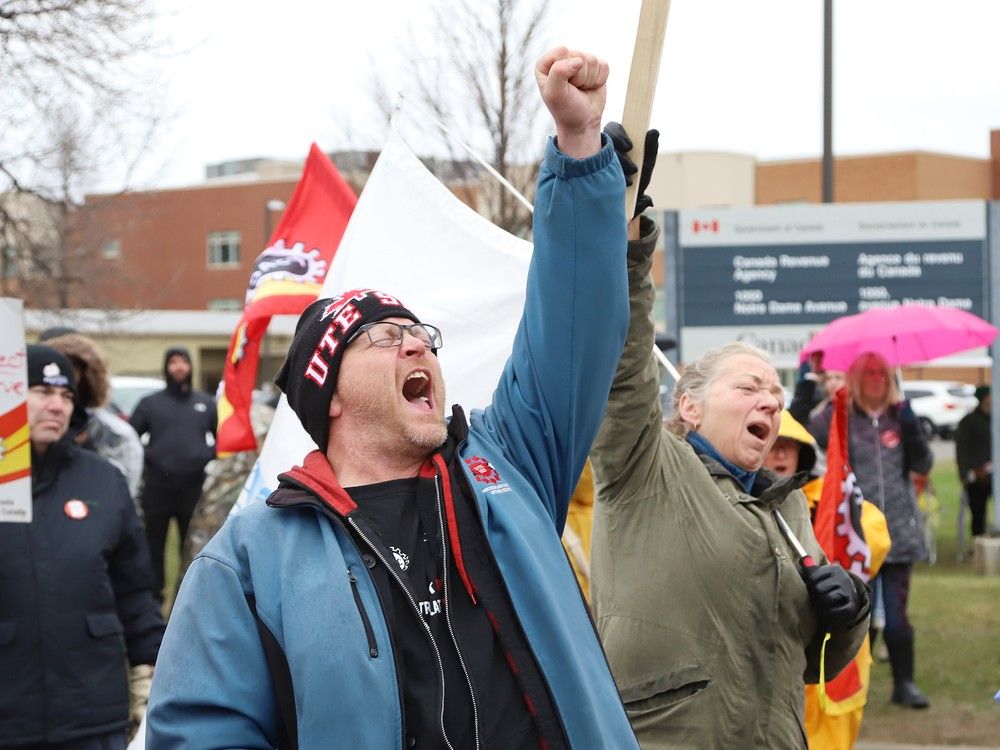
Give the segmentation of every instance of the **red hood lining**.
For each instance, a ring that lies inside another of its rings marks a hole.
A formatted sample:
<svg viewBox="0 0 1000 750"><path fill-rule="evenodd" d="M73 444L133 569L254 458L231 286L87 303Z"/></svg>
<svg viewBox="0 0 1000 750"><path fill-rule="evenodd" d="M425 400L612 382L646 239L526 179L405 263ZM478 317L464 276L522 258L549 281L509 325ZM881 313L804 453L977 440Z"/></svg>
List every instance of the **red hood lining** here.
<svg viewBox="0 0 1000 750"><path fill-rule="evenodd" d="M433 455L433 460L439 469L442 482L447 529L457 569L464 586L473 604L477 603L473 584L465 566L459 534L450 478L444 459L439 452Z"/></svg>
<svg viewBox="0 0 1000 750"><path fill-rule="evenodd" d="M357 509L357 505L339 483L324 453L315 449L306 456L301 466L295 466L289 471L279 476L279 481L286 477L307 488L340 516L345 517Z"/></svg>

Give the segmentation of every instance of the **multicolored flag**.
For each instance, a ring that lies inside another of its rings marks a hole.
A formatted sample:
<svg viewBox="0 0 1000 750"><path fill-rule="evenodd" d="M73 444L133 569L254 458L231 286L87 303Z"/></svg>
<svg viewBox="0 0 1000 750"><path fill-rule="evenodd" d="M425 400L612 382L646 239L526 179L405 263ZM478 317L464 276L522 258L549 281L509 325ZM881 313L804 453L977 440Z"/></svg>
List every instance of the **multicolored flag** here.
<svg viewBox="0 0 1000 750"><path fill-rule="evenodd" d="M847 388L843 387L833 395L834 406L828 441L827 468L820 500L817 506L813 524L816 538L830 562L839 564L866 582L871 579L872 553L862 529L861 518L863 497L849 462L848 443ZM861 653L834 678L820 685L820 705L825 714L842 715L864 706L867 696L870 656ZM868 650L866 642L861 651Z"/></svg>
<svg viewBox="0 0 1000 750"><path fill-rule="evenodd" d="M838 563L867 582L871 577L871 551L865 539L861 524L862 493L849 462L848 441L847 390L843 387L833 395L834 409L828 438L827 471L820 500L817 506L814 522L814 532L829 561Z"/></svg>
<svg viewBox="0 0 1000 750"><path fill-rule="evenodd" d="M244 312L230 342L223 378L223 390L218 403L217 452L221 455L246 450L256 450L257 446L250 419L250 407L259 364L259 347L272 316L278 314L300 314L318 295L357 200L355 194L326 155L313 143L301 178L284 213L265 250L257 257L249 281Z"/></svg>

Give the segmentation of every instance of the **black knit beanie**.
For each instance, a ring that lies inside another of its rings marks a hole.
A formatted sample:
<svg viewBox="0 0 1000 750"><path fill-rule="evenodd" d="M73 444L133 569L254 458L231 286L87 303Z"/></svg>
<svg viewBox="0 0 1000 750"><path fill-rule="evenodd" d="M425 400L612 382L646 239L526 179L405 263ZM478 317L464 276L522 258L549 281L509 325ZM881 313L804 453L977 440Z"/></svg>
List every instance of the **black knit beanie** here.
<svg viewBox="0 0 1000 750"><path fill-rule="evenodd" d="M53 387L62 387L66 388L76 395L77 389L73 368L68 358L62 353L50 346L38 344L28 344L26 348L27 358L27 374L29 387L42 385Z"/></svg>
<svg viewBox="0 0 1000 750"><path fill-rule="evenodd" d="M300 316L292 342L285 360L274 381L286 395L289 404L307 432L322 451L326 452L329 430L329 405L335 390L337 378L345 344L363 325L392 317L403 317L420 324L420 320L395 297L372 289L356 289L341 294L334 298L321 298L312 303Z"/></svg>

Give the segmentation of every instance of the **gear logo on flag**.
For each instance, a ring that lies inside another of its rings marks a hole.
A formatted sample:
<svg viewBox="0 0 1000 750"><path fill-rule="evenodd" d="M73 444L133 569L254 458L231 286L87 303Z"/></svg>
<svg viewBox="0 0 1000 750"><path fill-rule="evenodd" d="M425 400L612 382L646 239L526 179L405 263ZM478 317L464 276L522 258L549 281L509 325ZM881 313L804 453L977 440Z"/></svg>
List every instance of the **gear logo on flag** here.
<svg viewBox="0 0 1000 750"><path fill-rule="evenodd" d="M327 271L327 261L322 258L320 250L316 248L306 252L304 242L295 242L291 248L287 248L283 239L279 239L257 257L249 280L245 304L250 305L255 297L257 289L266 281L289 281L303 283L321 284Z"/></svg>

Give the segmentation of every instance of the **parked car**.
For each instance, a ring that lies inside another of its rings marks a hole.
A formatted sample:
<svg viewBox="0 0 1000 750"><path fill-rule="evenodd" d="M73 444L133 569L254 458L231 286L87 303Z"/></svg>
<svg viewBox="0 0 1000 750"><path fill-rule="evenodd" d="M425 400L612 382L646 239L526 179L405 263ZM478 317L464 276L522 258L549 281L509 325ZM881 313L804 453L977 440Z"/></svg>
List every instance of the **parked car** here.
<svg viewBox="0 0 1000 750"><path fill-rule="evenodd" d="M938 435L945 438L950 438L959 421L976 407L978 402L974 395L975 389L972 385L950 381L904 381L904 393L928 438Z"/></svg>
<svg viewBox="0 0 1000 750"><path fill-rule="evenodd" d="M108 407L124 419L128 420L141 398L165 388L165 382L162 378L134 376L112 376L110 380L111 390Z"/></svg>

